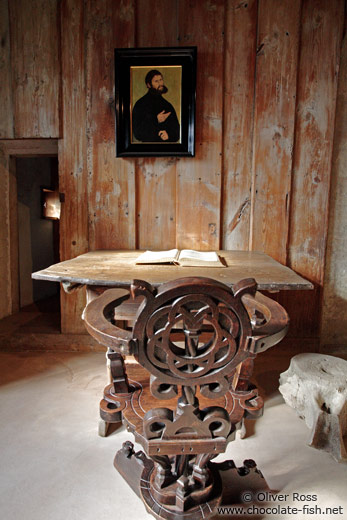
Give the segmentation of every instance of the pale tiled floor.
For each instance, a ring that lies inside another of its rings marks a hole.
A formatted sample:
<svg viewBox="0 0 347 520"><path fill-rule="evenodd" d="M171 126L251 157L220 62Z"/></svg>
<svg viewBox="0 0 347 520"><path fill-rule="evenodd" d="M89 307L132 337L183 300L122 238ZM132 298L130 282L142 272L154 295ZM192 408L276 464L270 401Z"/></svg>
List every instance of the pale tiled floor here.
<svg viewBox="0 0 347 520"><path fill-rule="evenodd" d="M97 520L116 519L143 520L150 518L141 502L113 468L113 455L131 435L122 428L105 439L97 436L98 405L105 382L105 358L103 353L23 353L0 353L0 435L1 457L0 482L0 518L4 520ZM307 427L282 400L280 394L271 392L275 384L276 366L272 365L270 373L260 366L258 373L259 386L268 393L264 416L257 421L246 439L238 439L229 445L227 456L240 466L245 458L254 458L271 488L289 494L286 504L301 508L303 503L293 501L293 493L317 495L316 505L322 509L326 507L343 507L343 515L295 514L261 515L257 518L292 519L347 518L347 464L338 464L326 453L317 451L304 445L308 435Z"/></svg>

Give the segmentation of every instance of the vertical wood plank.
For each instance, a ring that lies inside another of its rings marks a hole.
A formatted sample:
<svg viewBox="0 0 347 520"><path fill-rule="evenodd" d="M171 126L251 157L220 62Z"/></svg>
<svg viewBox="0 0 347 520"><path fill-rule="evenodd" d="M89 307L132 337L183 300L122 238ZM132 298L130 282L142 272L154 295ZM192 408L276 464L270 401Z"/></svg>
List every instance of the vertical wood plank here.
<svg viewBox="0 0 347 520"><path fill-rule="evenodd" d="M62 0L61 7L62 45L62 69L63 133L64 137L59 143L59 188L65 195L60 223L60 260L71 258L88 251L87 179L86 156L86 119L84 37L84 17L83 0ZM68 295L61 291L62 332L77 333L85 331L81 318L82 311L85 304L85 298L82 292Z"/></svg>
<svg viewBox="0 0 347 520"><path fill-rule="evenodd" d="M8 0L0 0L0 71L0 138L13 138L13 112L12 97L11 74L10 51L9 15L8 8Z"/></svg>
<svg viewBox="0 0 347 520"><path fill-rule="evenodd" d="M134 43L134 1L124 0L117 1L103 0L99 2L88 0L86 4L87 28L87 121L88 143L88 189L89 211L89 231L90 249L135 248L135 174L134 161L115 157L115 111L114 88L114 47L131 47Z"/></svg>
<svg viewBox="0 0 347 520"><path fill-rule="evenodd" d="M224 0L192 0L188 2L179 0L179 25L180 45L185 46L198 46L196 128L196 155L194 159L181 158L177 165L177 247L206 250L220 248L221 177L223 90L224 11Z"/></svg>
<svg viewBox="0 0 347 520"><path fill-rule="evenodd" d="M341 58L338 83L334 140L332 160L331 185L331 191L329 205L329 222L325 271L324 276L324 286L321 335L321 345L338 345L345 349L347 344L347 287L346 264L347 240L346 226L347 218L347 143L346 139L347 131L347 34L344 34L344 39L341 51Z"/></svg>
<svg viewBox="0 0 347 520"><path fill-rule="evenodd" d="M290 231L289 239L288 260L289 266L316 284L315 292L302 295L299 312L290 295L286 295L285 303L292 316L292 322L296 329L307 335L318 335L321 309L321 287L323 282L328 219L328 205L330 181L335 113L338 72L344 17L344 2L340 0L332 0L328 2L321 0L303 0L301 46L300 59L298 71L298 98L294 158Z"/></svg>
<svg viewBox="0 0 347 520"><path fill-rule="evenodd" d="M177 0L166 0L159 2L156 0L136 0L136 45L141 46L165 47L177 44Z"/></svg>
<svg viewBox="0 0 347 520"><path fill-rule="evenodd" d="M344 16L344 2L340 0L332 0L328 2L321 0L304 0L302 18L302 41L299 68L297 120L294 159L294 169L289 254L290 266L320 285L323 280L325 247L326 243L329 193L333 140L338 72Z"/></svg>
<svg viewBox="0 0 347 520"><path fill-rule="evenodd" d="M257 56L253 166L254 181L253 182L251 228L251 249L263 251L282 263L286 263L292 162L294 132L296 87L299 38L300 0L262 0L259 5L258 48Z"/></svg>
<svg viewBox="0 0 347 520"><path fill-rule="evenodd" d="M177 162L175 158L144 158L136 160L136 168L137 182L136 186L137 194L137 247L141 249L170 249L176 247L176 164Z"/></svg>
<svg viewBox="0 0 347 520"><path fill-rule="evenodd" d="M18 202L17 187L16 164L16 159L13 157L9 157L9 211L10 247L10 251L11 287L11 314L18 312L20 307L19 284L19 247L18 224Z"/></svg>
<svg viewBox="0 0 347 520"><path fill-rule="evenodd" d="M223 249L248 250L249 246L249 237L252 173L253 110L255 74L255 64L257 29L257 18L258 4L257 0L249 0L242 2L238 0L228 0L226 15L224 65L225 73L224 77L223 148L223 230L222 241Z"/></svg>
<svg viewBox="0 0 347 520"><path fill-rule="evenodd" d="M59 99L60 77L59 51L58 6L57 0L48 1L42 0L13 0L9 1L10 13L11 39L11 59L13 75L13 89L14 125L15 137L59 137Z"/></svg>
<svg viewBox="0 0 347 520"><path fill-rule="evenodd" d="M176 158L141 158L136 161L137 219L137 244L138 248L161 249L167 249L175 247L176 243ZM136 17L136 45L140 47L168 47L177 46L177 0L165 0L165 2L157 2L157 0L137 0Z"/></svg>
<svg viewBox="0 0 347 520"><path fill-rule="evenodd" d="M10 165L10 159L7 153L4 145L0 144L0 190L2 194L2 203L0 206L0 219L1 223L0 230L0 290L1 294L0 303L0 318L3 318L11 313L11 271L10 267L11 263L10 250L10 222L9 220L10 210L9 206L10 202L10 175L9 171Z"/></svg>

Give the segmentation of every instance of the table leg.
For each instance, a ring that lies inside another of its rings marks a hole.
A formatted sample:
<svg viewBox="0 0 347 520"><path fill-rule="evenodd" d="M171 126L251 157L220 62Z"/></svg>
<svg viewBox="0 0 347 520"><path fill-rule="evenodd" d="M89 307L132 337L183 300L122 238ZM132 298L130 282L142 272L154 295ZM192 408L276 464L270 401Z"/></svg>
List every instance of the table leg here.
<svg viewBox="0 0 347 520"><path fill-rule="evenodd" d="M114 393L128 393L129 391L128 383L124 363L122 356L114 351L110 348L107 349L106 356L107 380L113 385ZM112 421L102 417L99 419L98 430L98 435L105 438L108 434L110 423L121 422L122 418L120 416L119 421L112 420ZM91 286L87 286L87 305L98 297L105 290L102 288Z"/></svg>

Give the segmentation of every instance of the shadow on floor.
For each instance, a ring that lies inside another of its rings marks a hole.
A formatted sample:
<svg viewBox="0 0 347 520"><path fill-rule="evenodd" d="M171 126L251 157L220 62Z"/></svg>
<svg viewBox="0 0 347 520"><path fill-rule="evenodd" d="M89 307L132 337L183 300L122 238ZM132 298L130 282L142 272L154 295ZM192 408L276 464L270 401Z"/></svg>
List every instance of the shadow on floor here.
<svg viewBox="0 0 347 520"><path fill-rule="evenodd" d="M28 333L60 333L60 299L58 295L39 301L21 308L19 312L18 312L0 320L0 335L19 333L23 334Z"/></svg>

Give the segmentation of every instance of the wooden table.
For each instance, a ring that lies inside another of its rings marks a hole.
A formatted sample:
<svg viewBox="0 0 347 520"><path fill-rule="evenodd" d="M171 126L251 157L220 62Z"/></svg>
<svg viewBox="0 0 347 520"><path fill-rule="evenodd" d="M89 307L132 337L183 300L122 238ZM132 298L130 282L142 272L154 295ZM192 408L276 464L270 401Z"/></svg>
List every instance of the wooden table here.
<svg viewBox="0 0 347 520"><path fill-rule="evenodd" d="M231 460L220 463L211 462L217 453L223 453L246 414L257 415L263 404L254 387L248 382L256 354L274 345L284 337L288 327L288 315L280 305L255 291L304 290L313 288L312 284L264 253L237 251L218 251L225 267L184 267L172 265L135 265L140 251L119 250L90 252L49 267L32 275L34 279L61 282L67 292L86 284L88 303L84 316L88 331L100 342L108 346L112 380L105 389L99 410L104 421L116 422L122 419L146 452L135 452L133 444L127 441L117 453L114 464L134 491L141 497L148 511L159 520L166 520L211 518L219 504L240 499L227 497L230 477L238 498L245 489L266 489L266 484L253 461L246 461L240 469ZM137 313L134 327L125 331L119 329L118 321L132 314L119 318L119 308L133 283L131 303L123 302L138 309L137 296L144 301ZM130 385L121 354L134 354L137 361L135 378ZM185 336L183 349L174 343L171 329L177 322ZM156 355L148 355L147 349L156 335ZM169 316L163 335L158 338L163 329L165 313ZM166 407L157 408L155 401L160 398ZM218 284L195 277L209 278L225 284ZM204 425L205 418L212 424L209 430ZM144 341L141 326L148 336ZM205 381L205 366L210 368ZM182 394L176 403L179 386ZM161 438L161 429L168 430ZM190 277L183 282L177 280L184 277ZM206 322L211 328L202 329ZM174 320L171 313L178 312ZM203 340L203 333L210 336ZM252 480L243 479L247 474ZM123 350L125 343L129 351Z"/></svg>
<svg viewBox="0 0 347 520"><path fill-rule="evenodd" d="M231 287L243 278L255 278L258 285L258 290L278 291L283 290L302 290L313 289L313 285L290 269L263 253L250 251L230 251L222 250L217 252L228 267L219 268L199 267L183 267L171 265L136 265L135 262L141 251L127 250L105 250L88 252L70 260L64 261L32 274L33 279L61 282L68 291L79 285L85 285L91 289L96 286L105 288L116 287L128 288L134 279L143 279L155 286L159 286L163 283L185 276L201 276L213 278Z"/></svg>
<svg viewBox="0 0 347 520"><path fill-rule="evenodd" d="M87 304L107 289L114 288L120 288L129 289L134 279L141 279L157 287L166 282L183 277L198 276L213 278L231 287L244 278L253 278L257 281L258 290L276 292L283 290L302 290L313 289L313 285L290 269L264 253L249 251L232 251L220 250L218 253L226 267L184 267L173 265L136 265L136 260L142 251L136 250L102 250L88 252L70 260L64 261L32 274L32 278L39 280L44 280L62 283L66 292L71 292L85 284L87 291ZM100 420L99 429L99 434L104 437L107 433L108 424ZM119 319L128 320L132 310L127 306L123 316L119 314ZM110 370L108 376L111 380Z"/></svg>
<svg viewBox="0 0 347 520"><path fill-rule="evenodd" d="M62 283L66 292L70 292L84 285L87 289L87 304L108 288L121 288L128 289L134 279L142 279L157 287L166 282L187 276L201 276L216 279L231 287L242 279L247 278L254 278L257 282L259 291L305 290L313 289L313 285L290 269L262 252L244 251L232 251L220 250L218 253L226 267L219 268L203 267L184 267L173 265L136 265L136 260L142 251L136 250L100 250L86 253L70 260L64 261L32 274L32 278L39 280L44 280ZM107 433L108 424L100 420L99 427L99 434L104 437ZM128 319L125 315L119 319ZM126 314L130 310L126 309Z"/></svg>

